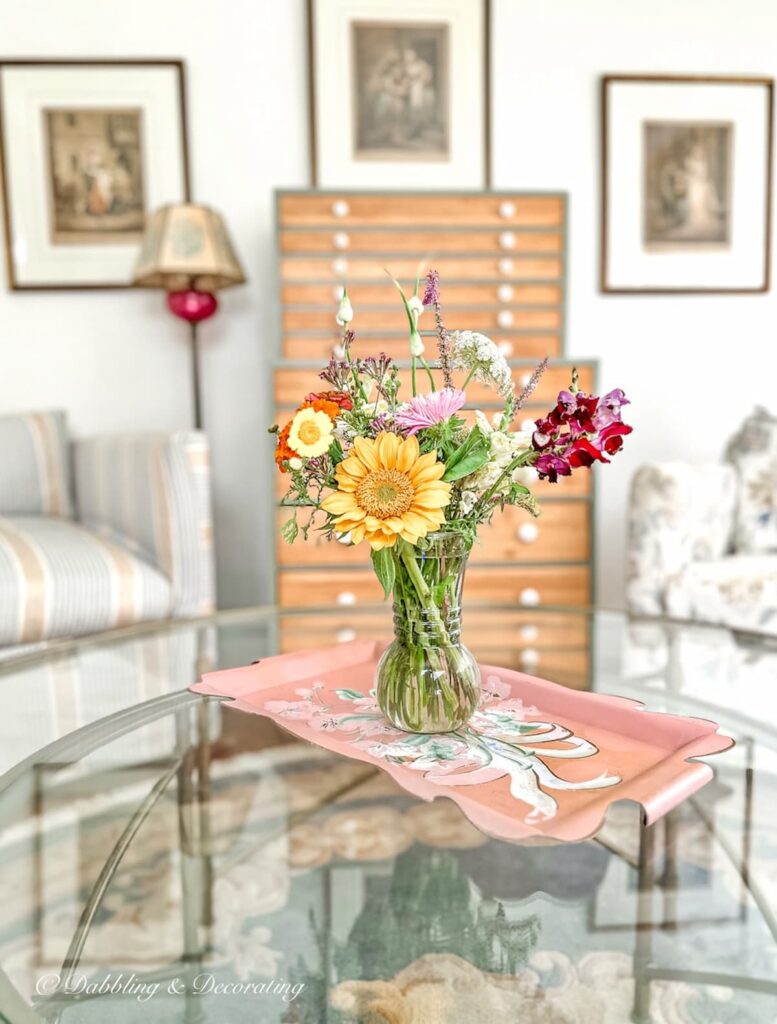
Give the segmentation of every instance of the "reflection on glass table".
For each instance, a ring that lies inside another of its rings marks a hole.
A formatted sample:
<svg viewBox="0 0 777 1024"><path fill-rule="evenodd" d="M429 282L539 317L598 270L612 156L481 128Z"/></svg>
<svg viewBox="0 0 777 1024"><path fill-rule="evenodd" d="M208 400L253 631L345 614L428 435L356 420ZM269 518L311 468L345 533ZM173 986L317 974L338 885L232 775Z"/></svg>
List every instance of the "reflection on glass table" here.
<svg viewBox="0 0 777 1024"><path fill-rule="evenodd" d="M495 841L476 830L451 801L418 802L373 768L299 742L271 723L185 691L204 667L236 665L265 657L283 643L281 625L271 609L78 643L1 668L1 731L7 770L0 783L0 1013L9 1022L163 1021L310 1024L359 1021L464 1024L502 1020L529 1022L770 1022L777 1019L777 836L777 738L770 706L777 656L774 641L695 626L632 620L610 613L573 613L593 642L589 676L593 688L638 697L655 709L716 718L737 741L735 749L712 760L716 779L656 825L645 829L634 805L616 804L596 839L573 845L518 845ZM493 609L493 629L507 633L511 612ZM535 612L540 634L531 641L541 650L543 613Z"/></svg>

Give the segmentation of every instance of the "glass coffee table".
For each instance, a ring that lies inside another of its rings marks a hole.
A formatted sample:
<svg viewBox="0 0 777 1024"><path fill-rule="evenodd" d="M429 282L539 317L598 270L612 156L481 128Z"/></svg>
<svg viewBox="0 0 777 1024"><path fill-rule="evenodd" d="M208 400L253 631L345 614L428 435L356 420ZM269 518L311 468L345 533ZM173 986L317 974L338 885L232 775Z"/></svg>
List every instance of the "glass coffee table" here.
<svg viewBox="0 0 777 1024"><path fill-rule="evenodd" d="M449 799L420 803L376 769L295 740L270 722L186 691L204 670L248 663L294 645L308 646L329 628L327 613L282 614L270 608L226 613L195 623L168 624L69 643L0 664L0 1019L8 1022L252 1024L344 1024L355 1021L472 1024L506 1021L594 1024L639 1022L768 1024L777 1015L777 640L693 625L629 618L612 612L533 611L538 630L562 616L574 635L587 637L586 649L567 661L567 684L641 699L652 709L716 719L738 745L711 760L716 779L654 826L644 827L634 804L617 804L596 838L579 844L510 844L490 839L475 829ZM492 608L487 616L495 636L513 630L514 609ZM535 672L553 679L554 650L545 657L540 645L530 659ZM378 609L364 612L369 629Z"/></svg>

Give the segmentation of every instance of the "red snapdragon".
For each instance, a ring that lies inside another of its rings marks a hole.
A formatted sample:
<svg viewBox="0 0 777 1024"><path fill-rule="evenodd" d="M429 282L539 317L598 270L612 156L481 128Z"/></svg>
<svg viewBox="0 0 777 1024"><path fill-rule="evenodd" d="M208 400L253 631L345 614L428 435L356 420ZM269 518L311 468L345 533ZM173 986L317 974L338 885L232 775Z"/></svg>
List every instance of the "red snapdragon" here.
<svg viewBox="0 0 777 1024"><path fill-rule="evenodd" d="M535 464L540 479L556 482L559 476L569 476L574 468L591 466L596 462L610 463L609 457L615 454L623 447L623 437L632 432L632 427L621 421L621 407L630 403L621 389L615 389L601 398L572 390L559 392L556 405L545 418L536 421L532 441L534 448L539 454Z"/></svg>

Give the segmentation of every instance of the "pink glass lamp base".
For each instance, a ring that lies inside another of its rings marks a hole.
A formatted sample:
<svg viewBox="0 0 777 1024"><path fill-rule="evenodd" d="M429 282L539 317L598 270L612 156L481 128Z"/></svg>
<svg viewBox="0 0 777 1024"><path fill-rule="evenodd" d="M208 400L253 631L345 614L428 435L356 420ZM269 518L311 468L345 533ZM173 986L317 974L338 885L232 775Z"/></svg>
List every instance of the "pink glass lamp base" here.
<svg viewBox="0 0 777 1024"><path fill-rule="evenodd" d="M209 318L215 313L218 307L216 296L211 293L197 291L193 289L169 292L167 296L167 307L176 316L193 324Z"/></svg>

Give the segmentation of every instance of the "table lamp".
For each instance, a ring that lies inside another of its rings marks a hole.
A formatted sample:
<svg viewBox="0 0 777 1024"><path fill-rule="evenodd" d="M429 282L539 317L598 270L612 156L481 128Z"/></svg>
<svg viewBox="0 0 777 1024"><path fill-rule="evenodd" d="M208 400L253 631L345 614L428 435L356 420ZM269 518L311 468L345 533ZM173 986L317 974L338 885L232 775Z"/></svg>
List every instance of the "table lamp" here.
<svg viewBox="0 0 777 1024"><path fill-rule="evenodd" d="M171 313L190 323L193 367L194 415L196 429L202 428L200 372L197 325L214 314L218 307L215 291L246 281L221 215L208 207L192 203L164 205L148 218L133 283L138 287L161 288L167 290L167 306Z"/></svg>

